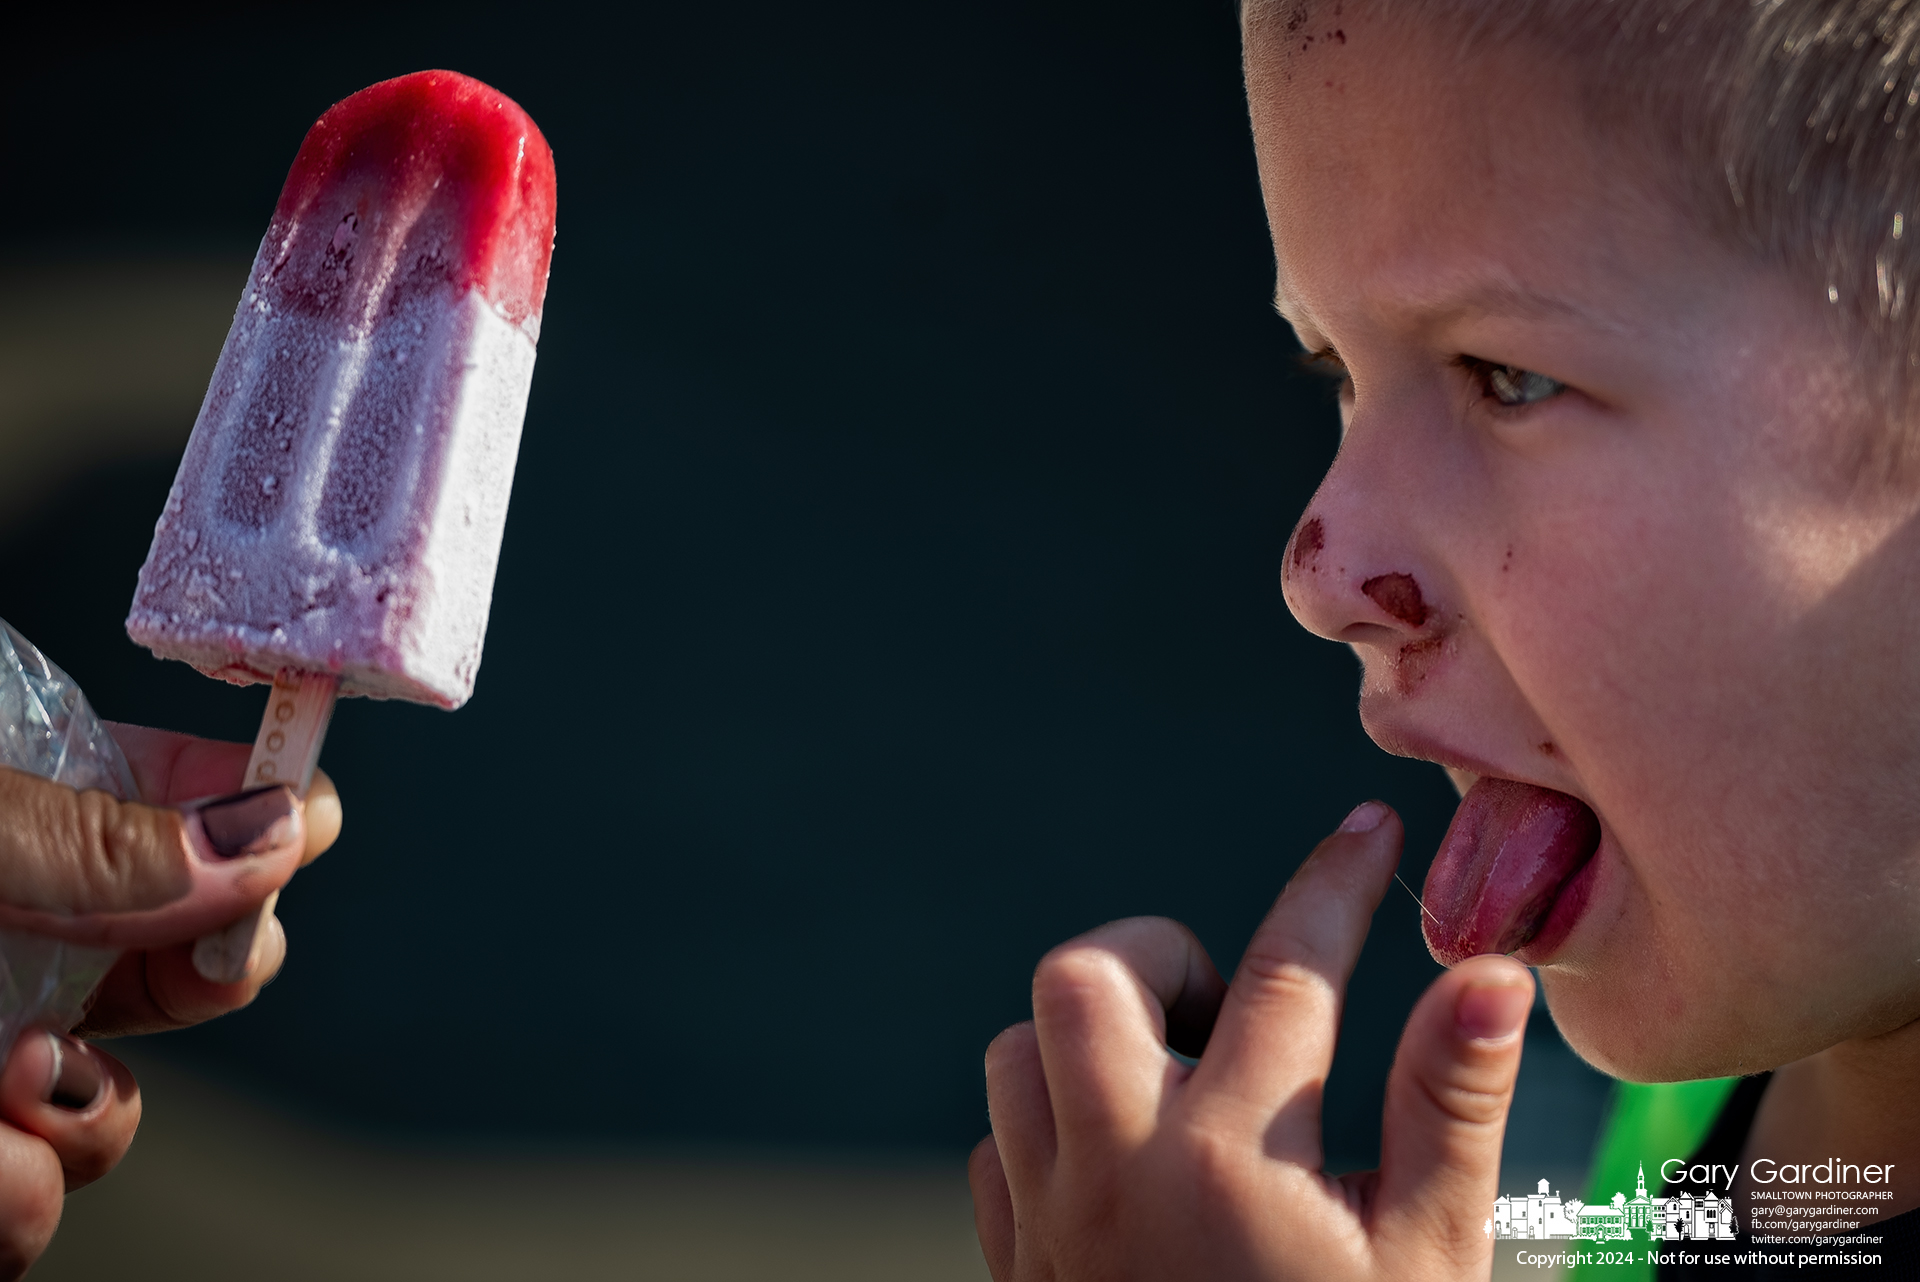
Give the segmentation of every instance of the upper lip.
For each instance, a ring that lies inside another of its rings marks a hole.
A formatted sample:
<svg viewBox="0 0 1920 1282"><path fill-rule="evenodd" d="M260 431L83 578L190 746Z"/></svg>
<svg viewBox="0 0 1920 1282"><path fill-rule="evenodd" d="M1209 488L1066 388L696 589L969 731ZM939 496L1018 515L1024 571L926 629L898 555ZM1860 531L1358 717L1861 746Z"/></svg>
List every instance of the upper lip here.
<svg viewBox="0 0 1920 1282"><path fill-rule="evenodd" d="M1430 761L1443 766L1484 776L1511 777L1508 773L1489 760L1455 748L1395 718L1385 720L1375 717L1363 717L1368 733L1382 749L1394 755Z"/></svg>
<svg viewBox="0 0 1920 1282"><path fill-rule="evenodd" d="M1571 781L1563 778L1547 779L1511 769L1489 758L1481 757L1438 739L1396 717L1366 717L1366 729L1375 742L1386 751L1395 755L1430 761L1442 766L1484 777L1493 777L1550 789L1573 796L1591 807L1592 803Z"/></svg>

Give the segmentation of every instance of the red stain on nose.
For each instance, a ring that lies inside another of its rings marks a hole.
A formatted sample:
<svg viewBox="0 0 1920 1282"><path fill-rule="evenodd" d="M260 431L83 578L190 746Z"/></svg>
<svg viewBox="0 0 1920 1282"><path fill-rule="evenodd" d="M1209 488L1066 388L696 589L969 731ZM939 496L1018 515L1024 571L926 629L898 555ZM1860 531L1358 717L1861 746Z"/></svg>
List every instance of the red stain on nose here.
<svg viewBox="0 0 1920 1282"><path fill-rule="evenodd" d="M1418 628L1426 622L1429 612L1418 584L1412 576L1404 573L1392 573L1371 578L1362 583L1360 590L1388 614L1410 627Z"/></svg>
<svg viewBox="0 0 1920 1282"><path fill-rule="evenodd" d="M1305 569L1324 547L1324 528L1319 518L1313 518L1301 525L1294 537L1291 563L1295 570Z"/></svg>

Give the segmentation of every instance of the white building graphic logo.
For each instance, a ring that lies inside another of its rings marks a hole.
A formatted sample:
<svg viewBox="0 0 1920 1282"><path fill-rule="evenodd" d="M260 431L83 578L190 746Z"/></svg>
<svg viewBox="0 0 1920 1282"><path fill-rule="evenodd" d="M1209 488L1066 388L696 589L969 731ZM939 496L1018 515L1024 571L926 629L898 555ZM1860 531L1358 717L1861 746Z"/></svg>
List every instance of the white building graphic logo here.
<svg viewBox="0 0 1920 1282"><path fill-rule="evenodd" d="M1549 1193L1549 1180L1541 1179L1535 1193L1515 1197L1499 1196L1482 1230L1491 1238L1530 1241L1571 1240L1606 1241L1732 1241L1737 1230L1731 1197L1720 1197L1710 1189L1698 1195L1688 1190L1661 1197L1649 1197L1642 1163L1634 1197L1616 1191L1609 1204L1587 1204L1578 1198L1564 1201L1557 1193Z"/></svg>

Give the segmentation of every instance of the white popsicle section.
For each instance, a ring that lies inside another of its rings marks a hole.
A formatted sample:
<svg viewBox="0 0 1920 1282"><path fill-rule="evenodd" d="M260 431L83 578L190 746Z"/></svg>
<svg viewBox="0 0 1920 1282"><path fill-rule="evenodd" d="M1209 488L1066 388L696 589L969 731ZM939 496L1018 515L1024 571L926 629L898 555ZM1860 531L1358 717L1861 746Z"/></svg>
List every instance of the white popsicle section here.
<svg viewBox="0 0 1920 1282"><path fill-rule="evenodd" d="M415 295L353 334L306 316L278 313L251 287L241 303L141 574L127 628L135 641L237 684L271 680L282 667L338 674L341 694L406 699L455 709L471 695L478 669L535 354L537 317L516 326L493 309L477 288ZM273 266L256 261L253 283Z"/></svg>

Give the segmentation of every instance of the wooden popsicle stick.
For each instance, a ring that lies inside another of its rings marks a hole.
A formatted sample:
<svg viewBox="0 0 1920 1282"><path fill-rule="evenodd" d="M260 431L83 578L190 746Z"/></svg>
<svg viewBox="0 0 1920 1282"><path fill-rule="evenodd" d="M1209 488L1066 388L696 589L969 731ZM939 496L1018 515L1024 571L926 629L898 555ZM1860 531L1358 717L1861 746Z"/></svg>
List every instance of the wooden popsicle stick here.
<svg viewBox="0 0 1920 1282"><path fill-rule="evenodd" d="M339 687L339 675L283 668L275 678L245 774L243 788L251 789L285 783L304 799L311 782ZM255 913L196 940L193 955L194 968L203 978L215 983L237 983L246 976L258 947L266 920L273 914L280 892L274 891Z"/></svg>

